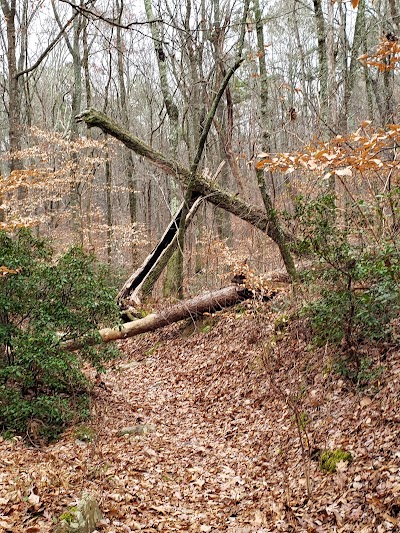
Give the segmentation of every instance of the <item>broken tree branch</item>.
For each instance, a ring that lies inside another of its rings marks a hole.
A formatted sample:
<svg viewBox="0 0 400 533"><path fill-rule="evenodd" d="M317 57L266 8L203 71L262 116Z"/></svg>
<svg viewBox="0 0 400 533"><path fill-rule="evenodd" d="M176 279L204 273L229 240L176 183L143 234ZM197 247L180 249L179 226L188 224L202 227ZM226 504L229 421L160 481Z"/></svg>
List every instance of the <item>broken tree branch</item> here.
<svg viewBox="0 0 400 533"><path fill-rule="evenodd" d="M198 193L211 203L235 215L264 232L275 241L276 236L271 227L270 219L264 210L246 202L234 194L230 194L199 173L192 175L190 170L176 161L170 159L142 141L105 114L92 108L83 112L76 117L76 121L86 123L88 127L99 127L103 132L113 136L135 152L149 160L168 174L176 177L186 187L192 184L192 191Z"/></svg>
<svg viewBox="0 0 400 533"><path fill-rule="evenodd" d="M177 246L177 229L179 226L183 207L183 203L166 229L159 242L142 264L129 278L124 284L118 294L117 299L121 307L124 307L124 301L129 301L130 304L138 304L140 301L139 295L150 274L152 278L151 287L155 283ZM201 198L198 198L192 206L186 217L186 225L188 225L197 211L198 207L201 202Z"/></svg>

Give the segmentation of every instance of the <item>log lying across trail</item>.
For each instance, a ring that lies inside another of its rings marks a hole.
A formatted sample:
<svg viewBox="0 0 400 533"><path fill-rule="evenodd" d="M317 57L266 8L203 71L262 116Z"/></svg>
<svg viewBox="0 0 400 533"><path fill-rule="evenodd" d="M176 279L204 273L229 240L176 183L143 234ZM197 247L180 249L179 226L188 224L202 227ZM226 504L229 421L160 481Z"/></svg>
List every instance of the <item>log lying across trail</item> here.
<svg viewBox="0 0 400 533"><path fill-rule="evenodd" d="M218 290L210 291L204 293L191 299L184 300L164 310L150 314L141 319L135 320L113 328L106 328L99 330L100 338L79 339L63 343L63 347L68 350L74 350L90 344L95 344L99 342L108 342L123 339L164 327L175 322L189 318L194 318L204 313L216 311L229 307L254 296L253 292L248 290L241 285L233 285ZM278 291L272 291L263 299L270 299L274 297Z"/></svg>

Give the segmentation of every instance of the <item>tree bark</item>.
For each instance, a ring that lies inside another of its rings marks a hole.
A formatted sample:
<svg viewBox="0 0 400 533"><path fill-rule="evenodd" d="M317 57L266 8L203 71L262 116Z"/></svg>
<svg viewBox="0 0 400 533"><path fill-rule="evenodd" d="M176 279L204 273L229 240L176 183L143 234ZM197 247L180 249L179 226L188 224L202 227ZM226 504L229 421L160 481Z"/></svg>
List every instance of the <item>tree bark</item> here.
<svg viewBox="0 0 400 533"><path fill-rule="evenodd" d="M122 29L119 25L116 30L117 60L118 84L119 85L121 114L124 126L129 129L129 109L128 94L125 81L124 65L123 44ZM130 221L130 229L133 230L137 221L137 202L135 188L136 188L135 167L132 151L125 147L124 150L125 164L128 188L128 198ZM118 0L116 0L116 7L118 14L118 21L121 26L122 19L124 4ZM137 265L137 245L131 244L131 253L132 265Z"/></svg>
<svg viewBox="0 0 400 533"><path fill-rule="evenodd" d="M179 136L179 110L174 100L169 84L165 48L162 27L159 28L156 24L151 24L150 26L158 68L160 87L164 103L169 119L169 142L171 146L173 159L177 159L178 154ZM169 297L171 296L181 298L183 297L183 271L184 249L184 239L185 235L183 233L180 245L177 247L168 264L163 289L164 296ZM179 208L179 188L175 177L170 181L169 188L169 206L172 214L175 216ZM144 4L147 20L150 22L155 19L153 12L151 0L144 0Z"/></svg>
<svg viewBox="0 0 400 533"><path fill-rule="evenodd" d="M313 0L314 12L317 32L318 50L318 63L320 83L320 89L319 93L320 99L320 103L321 117L324 123L328 120L327 112L328 102L328 62L327 51L326 34L325 21L322 8L322 0Z"/></svg>
<svg viewBox="0 0 400 533"><path fill-rule="evenodd" d="M182 204L165 231L159 242L142 264L123 285L117 297L117 300L122 308L126 308L126 303L133 304L138 304L140 301L139 295L142 290L145 295L149 293L176 249L177 245L177 227L179 227L183 206ZM188 225L195 214L201 200L197 198L186 217L186 225Z"/></svg>
<svg viewBox="0 0 400 533"><path fill-rule="evenodd" d="M0 0L0 3L6 23L7 43L7 57L8 67L7 71L8 81L8 111L9 131L10 171L21 169L21 163L20 159L16 154L20 151L21 147L20 112L20 99L17 72L16 45L16 21L17 17L16 8L16 0L11 0L10 4L6 0Z"/></svg>
<svg viewBox="0 0 400 533"><path fill-rule="evenodd" d="M262 19L262 14L258 0L254 0L254 12L256 24L256 28L258 51L258 61L260 81L260 106L262 137L262 151L270 151L270 140L268 110L268 102L269 98L268 87L267 71L265 55L264 30ZM296 270L293 258L290 252L289 243L282 229L270 195L268 191L264 171L255 169L257 182L260 192L270 223L269 225L272 238L278 246L287 271L292 279L296 279Z"/></svg>
<svg viewBox="0 0 400 533"><path fill-rule="evenodd" d="M271 220L263 209L244 201L236 195L230 194L199 173L192 174L188 168L160 153L126 130L102 112L92 108L85 111L75 118L80 122L85 122L88 127L99 127L103 132L111 135L119 140L136 153L144 157L169 174L177 177L185 187L192 185L192 190L202 196L213 205L226 210L264 232L274 241L274 236L271 230Z"/></svg>
<svg viewBox="0 0 400 533"><path fill-rule="evenodd" d="M107 143L105 166L105 183L106 205L106 211L107 229L106 233L107 249L107 261L110 266L112 262L112 250L113 228L112 197L113 175L109 148ZM108 107L110 88L112 80L112 53L110 48L108 51L108 76L105 88L104 108L104 112L106 112ZM113 27L111 30L111 37L113 37L114 29Z"/></svg>
<svg viewBox="0 0 400 533"><path fill-rule="evenodd" d="M350 111L350 103L353 93L354 86L355 86L357 70L361 65L358 59L359 51L362 44L362 32L365 25L365 0L360 0L358 7L350 56L350 62L348 69L344 69L344 92L341 112L339 120L340 126L339 133L346 134L347 132L347 122ZM345 56L344 62L347 68L348 61L347 53ZM345 34L346 30L345 28L343 32ZM344 34L344 39L347 37Z"/></svg>
<svg viewBox="0 0 400 533"><path fill-rule="evenodd" d="M99 338L80 339L73 341L68 341L62 344L63 348L69 350L75 350L88 345L93 345L101 342L105 343L138 335L142 333L154 331L176 322L189 318L194 318L199 315L216 311L235 305L240 302L253 297L253 292L246 289L240 285L235 285L216 290L207 292L188 300L182 301L162 311L150 314L144 318L140 319L112 328L106 328L99 330ZM267 299L271 299L278 292L276 291L268 295Z"/></svg>

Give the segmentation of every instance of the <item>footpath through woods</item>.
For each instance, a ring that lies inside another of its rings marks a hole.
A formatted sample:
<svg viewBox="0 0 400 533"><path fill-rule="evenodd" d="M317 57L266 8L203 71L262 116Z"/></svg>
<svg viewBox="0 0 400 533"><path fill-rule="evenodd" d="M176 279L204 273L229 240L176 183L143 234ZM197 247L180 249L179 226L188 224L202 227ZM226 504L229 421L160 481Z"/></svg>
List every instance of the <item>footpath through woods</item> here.
<svg viewBox="0 0 400 533"><path fill-rule="evenodd" d="M26 446L20 440L0 441L0 532L50 532L55 519L72 506L85 490L95 493L104 516L97 531L110 533L135 531L254 532L372 532L399 531L400 505L400 365L398 352L372 354L384 364L384 372L361 391L332 371L332 355L323 350L309 351L307 333L301 323L294 322L285 327L268 309L266 304L247 303L193 325L174 324L163 330L120 342L125 357L114 361L96 388L93 399L91 428L93 440L83 439L84 428L71 428L57 443L39 447ZM331 475L319 469L318 450L348 450L353 456L352 464L342 461ZM309 463L302 455L296 420L297 411L304 448L311 450ZM309 468L312 497L307 499L305 471ZM131 427L131 434L121 435L121 429Z"/></svg>

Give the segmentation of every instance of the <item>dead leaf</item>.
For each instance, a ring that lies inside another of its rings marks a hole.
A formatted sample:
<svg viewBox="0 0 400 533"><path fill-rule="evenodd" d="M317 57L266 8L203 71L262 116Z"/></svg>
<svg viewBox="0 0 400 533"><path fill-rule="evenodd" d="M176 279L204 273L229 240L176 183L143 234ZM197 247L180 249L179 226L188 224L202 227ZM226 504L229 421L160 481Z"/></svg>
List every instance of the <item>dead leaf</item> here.
<svg viewBox="0 0 400 533"><path fill-rule="evenodd" d="M157 452L150 448L145 448L143 452L144 452L144 454L150 458L157 458L158 456Z"/></svg>
<svg viewBox="0 0 400 533"><path fill-rule="evenodd" d="M40 502L40 498L39 495L38 495L33 492L30 492L32 493L28 496L27 501L32 505L36 505Z"/></svg>
<svg viewBox="0 0 400 533"><path fill-rule="evenodd" d="M254 525L257 526L262 526L264 523L264 517L261 511L260 510L256 510L255 512L254 521Z"/></svg>
<svg viewBox="0 0 400 533"><path fill-rule="evenodd" d="M167 512L166 508L162 506L151 506L150 509L154 510L161 514L164 514L164 516Z"/></svg>
<svg viewBox="0 0 400 533"><path fill-rule="evenodd" d="M349 464L348 461L338 461L336 464L336 472L341 473L341 472L345 472L348 468Z"/></svg>
<svg viewBox="0 0 400 533"><path fill-rule="evenodd" d="M335 170L335 174L341 177L345 177L346 176L350 177L354 174L353 173L350 167L348 167L344 168Z"/></svg>
<svg viewBox="0 0 400 533"><path fill-rule="evenodd" d="M369 397L365 397L361 399L360 404L360 405L362 408L368 406L372 403L372 401Z"/></svg>
<svg viewBox="0 0 400 533"><path fill-rule="evenodd" d="M396 526L399 525L399 521L398 519L391 516L387 513L386 512L382 514L382 517L387 521L392 524Z"/></svg>

